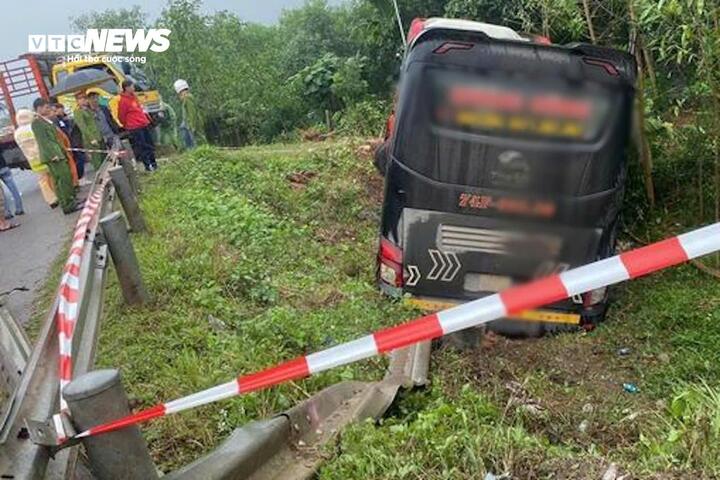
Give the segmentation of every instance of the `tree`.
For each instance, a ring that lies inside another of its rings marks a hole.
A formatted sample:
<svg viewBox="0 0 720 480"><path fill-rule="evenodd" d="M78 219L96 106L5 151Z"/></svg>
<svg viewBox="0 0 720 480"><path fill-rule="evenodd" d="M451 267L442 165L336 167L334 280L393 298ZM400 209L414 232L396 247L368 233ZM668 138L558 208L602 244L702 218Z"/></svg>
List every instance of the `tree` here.
<svg viewBox="0 0 720 480"><path fill-rule="evenodd" d="M109 29L113 28L120 29L140 29L147 28L147 16L140 6L135 6L128 8L112 9L99 12L91 12L70 18L71 27L78 33L83 33L89 29Z"/></svg>

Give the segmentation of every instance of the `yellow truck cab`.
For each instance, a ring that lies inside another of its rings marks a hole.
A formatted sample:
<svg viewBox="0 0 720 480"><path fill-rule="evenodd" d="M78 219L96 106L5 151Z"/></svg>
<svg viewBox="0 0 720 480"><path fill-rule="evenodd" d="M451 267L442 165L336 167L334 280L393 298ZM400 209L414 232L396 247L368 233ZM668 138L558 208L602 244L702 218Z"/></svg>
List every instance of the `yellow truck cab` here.
<svg viewBox="0 0 720 480"><path fill-rule="evenodd" d="M127 63L94 61L90 60L78 60L55 64L52 68L52 84L55 85L66 76L75 72L88 69L95 69L107 72L113 78L93 88L102 92L102 96L108 99L108 105L116 121L121 124L117 117L120 87L124 80L129 79L135 83L137 96L145 111L153 118L162 114L163 104L161 97L158 91L152 88L143 72L133 64ZM64 95L58 98L67 108L74 109L75 105L75 98L71 95Z"/></svg>

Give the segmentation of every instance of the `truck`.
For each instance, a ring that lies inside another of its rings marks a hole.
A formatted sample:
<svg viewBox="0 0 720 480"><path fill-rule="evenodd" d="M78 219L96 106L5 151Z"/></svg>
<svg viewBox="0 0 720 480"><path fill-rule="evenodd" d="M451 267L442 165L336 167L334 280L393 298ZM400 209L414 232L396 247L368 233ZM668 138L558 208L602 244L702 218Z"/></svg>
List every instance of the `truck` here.
<svg viewBox="0 0 720 480"><path fill-rule="evenodd" d="M11 168L29 168L29 164L14 141L13 133L16 126L15 117L18 108L29 107L36 97L49 98L51 87L66 76L77 71L88 69L96 69L104 71L113 78L94 88L100 90L106 99L113 115L117 118L118 92L123 81L129 79L136 83L136 93L146 112L155 120L164 115L164 104L158 91L152 87L142 70L133 64L122 62L104 62L100 54L64 63L63 58L53 54L23 54L16 58L0 62L0 93L2 97L0 104L0 150ZM63 95L57 99L70 109L76 104L73 95Z"/></svg>
<svg viewBox="0 0 720 480"><path fill-rule="evenodd" d="M98 56L87 59L76 60L69 62L59 62L52 65L51 75L52 85L56 84L68 75L79 71L93 69L103 71L113 78L94 88L100 91L102 97L108 99L108 105L116 121L120 123L117 117L119 94L121 90L121 85L124 80L129 79L135 84L137 97L144 109L156 122L164 113L163 103L159 92L151 86L150 82L142 70L133 63L125 62L102 62ZM60 102L69 107L74 107L76 101L72 95L65 95L58 98Z"/></svg>
<svg viewBox="0 0 720 480"><path fill-rule="evenodd" d="M30 104L35 97L48 98L48 85L50 85L50 66L47 61L36 56L26 54L14 59L0 62L0 92L3 98L3 104L0 104L0 118L3 122L0 128L0 152L5 158L7 165L13 168L29 169L29 164L15 142L13 134L16 125L15 116L18 108Z"/></svg>

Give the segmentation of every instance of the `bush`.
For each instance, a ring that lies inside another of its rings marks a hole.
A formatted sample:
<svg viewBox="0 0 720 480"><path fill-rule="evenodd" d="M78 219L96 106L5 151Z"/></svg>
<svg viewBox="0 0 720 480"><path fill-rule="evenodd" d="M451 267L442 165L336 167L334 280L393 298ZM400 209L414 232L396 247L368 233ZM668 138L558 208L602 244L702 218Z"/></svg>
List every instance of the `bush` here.
<svg viewBox="0 0 720 480"><path fill-rule="evenodd" d="M389 101L373 98L358 102L350 106L343 111L338 113L336 120L339 129L345 133L350 135L365 136L379 136L382 134L386 119L391 109Z"/></svg>

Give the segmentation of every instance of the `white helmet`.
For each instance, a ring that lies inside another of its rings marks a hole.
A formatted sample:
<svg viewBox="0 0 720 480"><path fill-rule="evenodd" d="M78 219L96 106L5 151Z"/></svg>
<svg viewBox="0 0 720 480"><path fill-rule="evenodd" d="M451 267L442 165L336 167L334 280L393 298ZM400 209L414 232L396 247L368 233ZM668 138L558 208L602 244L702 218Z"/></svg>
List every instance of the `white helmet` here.
<svg viewBox="0 0 720 480"><path fill-rule="evenodd" d="M174 82L174 88L176 92L178 94L184 90L188 90L189 89L189 85L186 80L181 79L179 79Z"/></svg>

